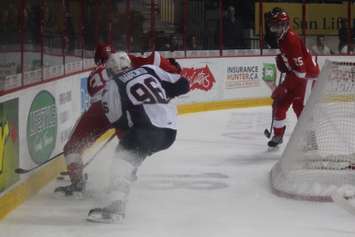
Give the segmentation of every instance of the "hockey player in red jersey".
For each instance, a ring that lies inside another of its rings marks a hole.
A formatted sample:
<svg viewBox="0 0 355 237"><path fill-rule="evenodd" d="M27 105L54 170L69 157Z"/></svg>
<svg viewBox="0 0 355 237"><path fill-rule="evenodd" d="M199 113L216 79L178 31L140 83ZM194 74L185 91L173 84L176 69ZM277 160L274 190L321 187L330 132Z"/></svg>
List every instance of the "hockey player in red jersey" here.
<svg viewBox="0 0 355 237"><path fill-rule="evenodd" d="M64 155L67 166L67 170L71 183L70 185L62 186L56 188L55 193L67 196L71 196L75 194L81 195L85 188L85 181L83 172L84 166L82 159L82 153L89 147L102 135L108 130L112 128L111 125L104 115L104 112L100 103L103 89L108 81L111 80L111 75L106 69L105 64L111 54L115 52L115 51L110 44L100 44L96 47L94 61L98 65L90 74L87 81L88 92L91 98L91 104L88 110L82 114L75 126L71 135L64 147ZM163 69L172 73L179 73L181 69L177 63L172 60L166 59L156 52L153 52L149 57L140 57L129 55L129 59L133 59L132 67L137 67L148 64L154 64L159 66ZM119 139L124 132L123 129L119 130L116 129L116 134Z"/></svg>
<svg viewBox="0 0 355 237"><path fill-rule="evenodd" d="M268 143L268 147L274 147L282 143L285 130L286 113L291 105L298 119L302 111L311 89L314 81L319 75L319 65L313 60L312 56L302 40L289 26L289 15L282 9L272 12L271 19L270 30L278 35L278 43L281 53L276 56L276 63L278 68L281 73L285 73L285 79L280 85L276 87L272 94L274 120L273 127L274 135Z"/></svg>
<svg viewBox="0 0 355 237"><path fill-rule="evenodd" d="M107 60L110 54L115 52L115 51L110 44L101 44L96 47L94 60L97 66L88 76L87 83L88 92L91 98L91 104L88 110L81 115L73 129L72 133L67 142L64 146L63 151L68 173L71 183L70 185L57 187L54 192L58 194L62 194L66 196L70 196L77 193L81 194L85 188L85 182L83 173L84 165L81 157L86 148L90 147L96 140L98 138L111 128L111 125L107 119L103 116L104 112L100 103L102 90L106 84L106 82L110 80L110 77L107 72L104 64Z"/></svg>
<svg viewBox="0 0 355 237"><path fill-rule="evenodd" d="M177 131L176 124L176 109L175 105L169 103L170 99L189 92L189 83L187 79L177 74L169 73L154 65L146 65L136 68L132 67L130 59L126 53L122 52L118 52L111 55L106 64L107 70L112 73L113 79L109 81L104 89L102 99L102 105L105 111L105 115L112 125L119 130L123 129L126 130L125 135L121 138L115 154L113 154L109 190L110 191L107 205L101 208L95 208L91 210L88 215L88 220L95 222L104 222L108 223L122 220L125 216L125 207L131 184L136 178L136 171L145 158L155 153L168 148L174 143Z"/></svg>
<svg viewBox="0 0 355 237"><path fill-rule="evenodd" d="M176 73L180 74L181 73L181 69L179 64L174 60L176 59L170 58L168 59L163 57L159 52L153 51L151 54L146 57L135 56L130 54L128 55L131 61L133 67L139 67L143 65L149 65L149 64L158 66L164 70L170 73Z"/></svg>

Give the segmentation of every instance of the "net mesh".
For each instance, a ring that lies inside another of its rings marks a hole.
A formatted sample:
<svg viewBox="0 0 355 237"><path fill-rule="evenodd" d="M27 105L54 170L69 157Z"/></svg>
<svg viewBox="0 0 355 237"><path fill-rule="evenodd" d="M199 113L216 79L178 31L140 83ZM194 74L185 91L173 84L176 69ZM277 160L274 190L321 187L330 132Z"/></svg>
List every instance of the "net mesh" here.
<svg viewBox="0 0 355 237"><path fill-rule="evenodd" d="M319 201L331 201L330 194L339 187L346 184L351 184L355 185L355 64L348 62L336 62L326 61L324 66L301 116L298 121L279 162L272 168L270 177L273 192L279 195L297 199L301 199Z"/></svg>

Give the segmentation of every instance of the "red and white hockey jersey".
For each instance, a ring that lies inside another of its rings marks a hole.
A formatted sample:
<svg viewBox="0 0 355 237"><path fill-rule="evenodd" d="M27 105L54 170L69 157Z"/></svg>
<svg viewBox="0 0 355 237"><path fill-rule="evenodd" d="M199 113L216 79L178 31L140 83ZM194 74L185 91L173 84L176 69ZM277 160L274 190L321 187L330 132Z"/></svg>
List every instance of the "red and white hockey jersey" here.
<svg viewBox="0 0 355 237"><path fill-rule="evenodd" d="M137 68L144 65L154 65L159 67L165 71L169 72L170 73L179 73L178 68L171 64L168 59L167 59L162 56L158 52L154 51L149 56L145 57L136 56L132 55L128 55L131 60L132 66L135 68Z"/></svg>
<svg viewBox="0 0 355 237"><path fill-rule="evenodd" d="M293 72L298 78L304 78L302 79L318 77L319 72L319 68L317 64L313 59L312 56L302 40L296 33L289 29L285 35L279 41L279 46L284 63L288 70Z"/></svg>
<svg viewBox="0 0 355 237"><path fill-rule="evenodd" d="M111 79L110 78L103 64L102 64L98 66L90 73L90 74L88 78L87 83L88 92L91 98L91 103L95 102L101 99L101 94L102 90L105 86L107 81Z"/></svg>

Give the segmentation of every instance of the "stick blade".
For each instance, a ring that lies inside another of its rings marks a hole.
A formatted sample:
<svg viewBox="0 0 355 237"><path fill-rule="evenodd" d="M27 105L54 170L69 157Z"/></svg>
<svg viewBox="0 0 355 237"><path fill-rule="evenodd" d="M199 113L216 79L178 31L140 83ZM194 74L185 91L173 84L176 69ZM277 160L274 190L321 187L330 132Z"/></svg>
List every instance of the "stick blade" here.
<svg viewBox="0 0 355 237"><path fill-rule="evenodd" d="M29 171L21 168L18 168L13 171L18 174L23 174L28 172Z"/></svg>
<svg viewBox="0 0 355 237"><path fill-rule="evenodd" d="M264 130L264 135L268 138L272 137L271 136L271 132L267 129Z"/></svg>

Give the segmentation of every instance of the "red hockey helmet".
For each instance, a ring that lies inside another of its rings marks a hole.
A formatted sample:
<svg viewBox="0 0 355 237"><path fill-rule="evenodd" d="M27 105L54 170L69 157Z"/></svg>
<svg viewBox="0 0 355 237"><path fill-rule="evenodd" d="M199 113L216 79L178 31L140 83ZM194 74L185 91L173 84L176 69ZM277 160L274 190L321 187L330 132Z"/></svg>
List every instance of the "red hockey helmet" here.
<svg viewBox="0 0 355 237"><path fill-rule="evenodd" d="M275 33L281 37L282 37L284 33L288 30L289 26L289 17L286 11L282 10L276 10L278 11L273 11L271 12L270 27L270 31Z"/></svg>
<svg viewBox="0 0 355 237"><path fill-rule="evenodd" d="M95 54L94 58L95 62L97 65L105 63L108 59L111 54L111 53L115 53L117 51L111 46L113 45L105 43L103 44L101 43L96 46Z"/></svg>

